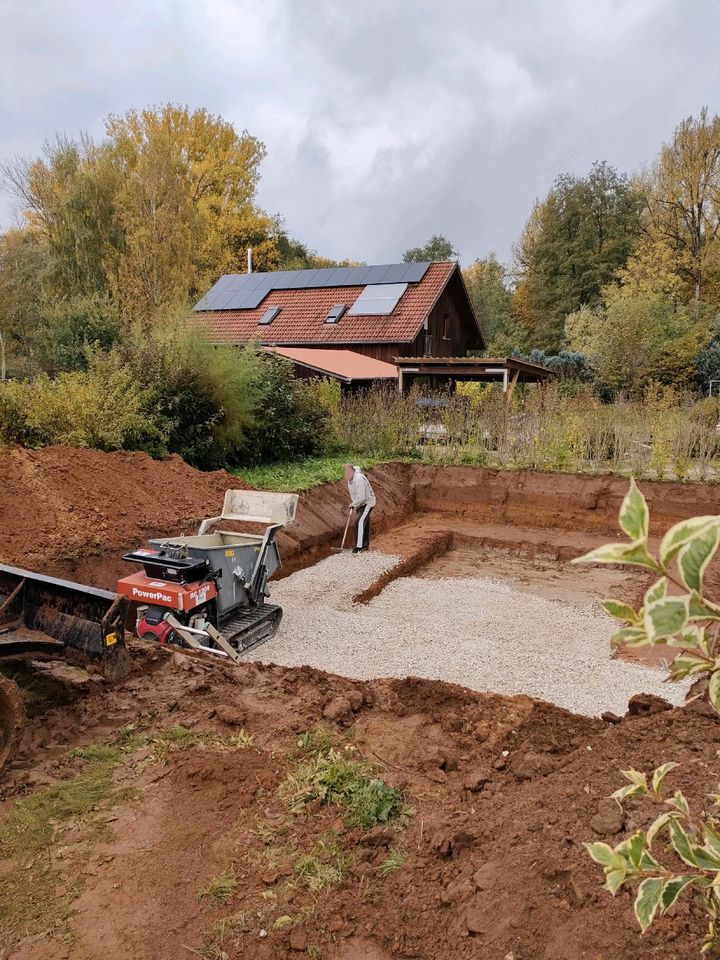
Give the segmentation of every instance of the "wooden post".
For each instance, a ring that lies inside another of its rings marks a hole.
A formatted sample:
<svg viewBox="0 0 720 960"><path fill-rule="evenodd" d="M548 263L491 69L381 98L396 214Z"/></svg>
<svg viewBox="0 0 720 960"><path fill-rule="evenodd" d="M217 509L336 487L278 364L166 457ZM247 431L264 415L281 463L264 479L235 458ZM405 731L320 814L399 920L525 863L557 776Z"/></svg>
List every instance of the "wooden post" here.
<svg viewBox="0 0 720 960"><path fill-rule="evenodd" d="M517 369L508 383L508 372L506 372L504 377L503 392L502 421L502 445L504 450L507 442L509 406L516 385L518 381L519 371Z"/></svg>

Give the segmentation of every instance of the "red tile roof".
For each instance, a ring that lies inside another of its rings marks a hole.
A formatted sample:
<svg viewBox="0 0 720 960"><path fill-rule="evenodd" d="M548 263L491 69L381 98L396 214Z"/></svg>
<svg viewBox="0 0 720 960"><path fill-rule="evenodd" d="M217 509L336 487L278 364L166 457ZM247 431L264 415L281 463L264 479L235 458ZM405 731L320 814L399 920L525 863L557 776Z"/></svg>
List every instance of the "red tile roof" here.
<svg viewBox="0 0 720 960"><path fill-rule="evenodd" d="M338 349L273 347L265 347L265 349L324 374L337 377L346 381L398 378L398 370L395 365L369 357L350 350Z"/></svg>
<svg viewBox="0 0 720 960"><path fill-rule="evenodd" d="M269 293L255 309L200 312L195 315L208 322L212 341L220 343L244 343L256 337L266 344L347 343L402 343L414 340L455 270L460 270L455 262L431 263L421 282L409 285L393 312L389 316L344 315L338 323L324 323L329 310L334 304L343 303L350 307L363 290L365 286L277 290ZM257 324L268 309L275 306L280 307L280 313L268 327Z"/></svg>

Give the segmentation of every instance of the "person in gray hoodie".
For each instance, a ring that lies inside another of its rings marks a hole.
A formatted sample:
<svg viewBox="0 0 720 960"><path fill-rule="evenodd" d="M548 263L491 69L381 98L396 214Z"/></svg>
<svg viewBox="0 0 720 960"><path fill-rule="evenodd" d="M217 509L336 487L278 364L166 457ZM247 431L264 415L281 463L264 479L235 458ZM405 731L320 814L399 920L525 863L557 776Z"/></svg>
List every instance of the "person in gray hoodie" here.
<svg viewBox="0 0 720 960"><path fill-rule="evenodd" d="M356 553L369 548L370 538L370 515L376 503L376 499L370 483L360 467L349 464L344 464L344 475L347 482L351 501L349 510L355 510L355 546L353 552Z"/></svg>

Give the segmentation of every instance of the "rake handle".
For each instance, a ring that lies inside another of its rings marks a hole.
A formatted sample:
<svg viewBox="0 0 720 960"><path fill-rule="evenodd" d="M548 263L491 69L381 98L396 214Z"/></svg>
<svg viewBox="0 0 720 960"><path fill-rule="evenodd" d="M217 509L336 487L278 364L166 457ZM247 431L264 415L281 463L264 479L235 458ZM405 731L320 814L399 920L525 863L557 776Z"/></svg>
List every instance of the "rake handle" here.
<svg viewBox="0 0 720 960"><path fill-rule="evenodd" d="M345 543L349 527L350 520L352 515L352 510L349 510L344 531L341 545L340 549L343 550L345 546Z"/></svg>

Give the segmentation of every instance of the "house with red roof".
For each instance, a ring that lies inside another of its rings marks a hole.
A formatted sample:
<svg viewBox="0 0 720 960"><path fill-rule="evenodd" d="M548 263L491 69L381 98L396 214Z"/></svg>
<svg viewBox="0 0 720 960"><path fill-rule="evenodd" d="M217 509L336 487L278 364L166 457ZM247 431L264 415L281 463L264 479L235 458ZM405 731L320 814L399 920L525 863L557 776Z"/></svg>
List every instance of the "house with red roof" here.
<svg viewBox="0 0 720 960"><path fill-rule="evenodd" d="M221 278L195 306L195 314L207 323L213 343L244 344L253 340L292 361L301 375L330 376L350 385L397 378L396 357L461 357L484 348L483 334L469 298L458 264L453 262L391 264L227 275Z"/></svg>

